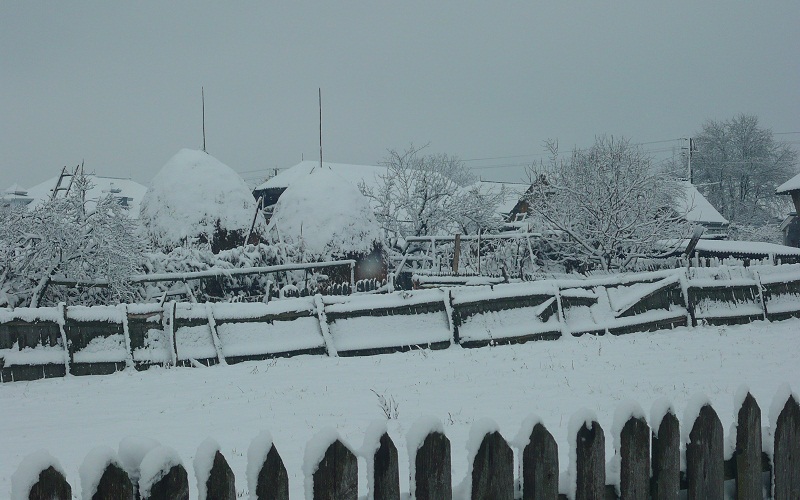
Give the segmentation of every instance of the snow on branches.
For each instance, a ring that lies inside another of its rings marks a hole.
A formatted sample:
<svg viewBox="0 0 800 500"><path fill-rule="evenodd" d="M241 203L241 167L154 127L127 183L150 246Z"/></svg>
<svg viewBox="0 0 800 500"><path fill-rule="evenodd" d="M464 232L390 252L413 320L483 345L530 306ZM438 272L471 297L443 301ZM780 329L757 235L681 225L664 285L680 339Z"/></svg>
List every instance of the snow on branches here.
<svg viewBox="0 0 800 500"><path fill-rule="evenodd" d="M534 222L548 237L549 255L562 262L589 263L599 266L606 270L613 268L626 269L637 257L654 257L665 252L655 243L660 240L686 238L692 231L682 214L676 213L674 200L683 194L678 183L652 168L651 159L627 140L600 136L590 149L574 150L566 160L559 157L557 143L551 141L547 144L552 160L531 169L532 190L527 197Z"/></svg>
<svg viewBox="0 0 800 500"><path fill-rule="evenodd" d="M4 229L0 238L0 306L15 306L27 301L34 308L46 297L51 303L61 300L67 291L47 288L51 281L57 279L88 283L101 280L108 285L104 288L105 298L120 301L132 299L136 292L126 278L140 270L142 246L134 234L133 222L128 218L124 208L110 194L95 200L86 199L86 194L90 187L90 181L80 173L74 179L70 190L66 196L49 200L28 210L23 208L0 210L0 224Z"/></svg>

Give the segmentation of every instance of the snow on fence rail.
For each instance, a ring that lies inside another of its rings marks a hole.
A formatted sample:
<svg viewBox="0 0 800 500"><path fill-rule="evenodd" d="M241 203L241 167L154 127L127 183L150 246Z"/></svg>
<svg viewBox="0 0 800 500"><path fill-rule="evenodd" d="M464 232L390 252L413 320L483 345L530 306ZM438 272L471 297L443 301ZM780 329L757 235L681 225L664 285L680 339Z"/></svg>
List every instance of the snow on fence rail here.
<svg viewBox="0 0 800 500"><path fill-rule="evenodd" d="M298 297L265 303L196 303L132 304L115 306L0 309L0 382L26 380L67 375L106 374L129 368L144 369L153 365L209 365L305 354L337 356L368 355L421 348L442 349L455 345L473 347L594 334L622 334L704 324L739 324L761 319L776 320L800 316L800 264L764 267L727 267L669 270L613 276L399 292L378 295Z"/></svg>
<svg viewBox="0 0 800 500"><path fill-rule="evenodd" d="M493 421L486 419L473 423L467 448L469 468L465 478L454 484L451 468L451 446L441 423L432 417L422 418L409 429L406 441L409 460L409 478L400 478L397 448L383 421L370 427L360 450L346 444L332 428L319 433L307 444L303 466L306 499L358 500L359 457L367 463L368 499L399 499L406 490L416 499L537 499L678 498L682 489L689 498L720 499L735 492L736 498L795 498L800 487L800 409L797 396L784 389L774 398L767 426L762 430L762 412L755 398L745 390L737 395L738 418L727 439L735 445L726 453L723 427L717 414L707 400L695 399L686 410L683 423L692 425L681 431L678 417L670 405L656 405L649 421L635 403L619 405L609 437L614 439L614 456L606 463L605 451L606 432L589 410L574 414L569 423L570 458L563 481L558 477L564 468L558 461L558 445L547 428L533 417L524 422L516 439L506 440ZM120 445L118 454L108 447L95 448L85 459L80 471L82 498L112 498L171 499L189 499L189 473L176 452L155 442L126 438ZM57 460L43 450L24 459L12 477L12 499L72 499L72 489ZM251 499L290 499L287 471L269 433L263 432L249 445L246 483ZM199 446L192 465L201 498L236 499L235 475L215 441L209 438Z"/></svg>

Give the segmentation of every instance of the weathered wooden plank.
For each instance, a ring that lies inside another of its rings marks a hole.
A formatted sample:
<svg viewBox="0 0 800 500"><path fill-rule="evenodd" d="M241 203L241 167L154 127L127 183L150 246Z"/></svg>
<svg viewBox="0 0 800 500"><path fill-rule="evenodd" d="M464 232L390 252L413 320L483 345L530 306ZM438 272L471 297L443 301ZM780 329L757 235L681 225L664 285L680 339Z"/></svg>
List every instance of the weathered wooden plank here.
<svg viewBox="0 0 800 500"><path fill-rule="evenodd" d="M148 496L142 496L142 500L188 500L189 496L188 474L182 465L174 465L168 472L168 473L152 485Z"/></svg>
<svg viewBox="0 0 800 500"><path fill-rule="evenodd" d="M621 460L620 479L620 492L621 498L630 499L638 499L647 500L650 495L650 429L645 420L641 418L631 417L623 427L620 437L620 456Z"/></svg>
<svg viewBox="0 0 800 500"><path fill-rule="evenodd" d="M761 428L761 409L753 397L749 392L744 400L737 417L737 427L736 448L734 453L736 474L736 500L762 499L761 458L762 451Z"/></svg>
<svg viewBox="0 0 800 500"><path fill-rule="evenodd" d="M28 497L31 500L72 500L72 492L71 487L64 476L52 466L40 472L38 480L31 488Z"/></svg>
<svg viewBox="0 0 800 500"><path fill-rule="evenodd" d="M655 430L652 439L652 479L651 488L653 500L678 500L680 488L680 441L679 422L676 416L671 412L664 415L656 435Z"/></svg>
<svg viewBox="0 0 800 500"><path fill-rule="evenodd" d="M268 452L265 460L258 473L256 489L256 496L257 500L289 500L288 485L288 475L282 459L273 444Z"/></svg>
<svg viewBox="0 0 800 500"><path fill-rule="evenodd" d="M415 498L419 500L448 500L452 498L451 466L451 457L450 440L441 432L431 432L425 439L422 445L417 451L415 458Z"/></svg>
<svg viewBox="0 0 800 500"><path fill-rule="evenodd" d="M233 472L227 461L221 453L217 451L214 457L213 464L206 482L207 494L207 499L232 500L236 499L235 478Z"/></svg>
<svg viewBox="0 0 800 500"><path fill-rule="evenodd" d="M379 446L374 456L373 478L372 479L374 500L399 500L400 496L400 490L397 448L387 433L384 433L379 440Z"/></svg>
<svg viewBox="0 0 800 500"><path fill-rule="evenodd" d="M593 420L590 428L584 423L578 431L576 442L576 491L575 500L595 500L604 498L605 492L605 445L604 432L599 423Z"/></svg>
<svg viewBox="0 0 800 500"><path fill-rule="evenodd" d="M721 423L716 413L709 404L702 407L690 433L690 438L686 446L687 476L687 496L688 500L719 499L723 498L724 490L724 465L723 432Z"/></svg>
<svg viewBox="0 0 800 500"><path fill-rule="evenodd" d="M358 492L358 469L356 456L342 442L337 439L328 448L313 475L313 500L357 500Z"/></svg>
<svg viewBox="0 0 800 500"><path fill-rule="evenodd" d="M116 464L112 463L107 466L100 479L95 492L91 498L94 500L133 500L135 494L133 485L127 473Z"/></svg>
<svg viewBox="0 0 800 500"><path fill-rule="evenodd" d="M523 500L556 500L558 496L559 468L558 459L558 447L553 437L543 424L537 423L531 433L529 444L523 449L522 468Z"/></svg>
<svg viewBox="0 0 800 500"><path fill-rule="evenodd" d="M495 431L485 435L474 459L471 478L472 482L471 500L514 500L514 470L513 451L499 432Z"/></svg>
<svg viewBox="0 0 800 500"><path fill-rule="evenodd" d="M795 499L800 491L800 404L790 395L777 419L774 440L774 492L776 500Z"/></svg>

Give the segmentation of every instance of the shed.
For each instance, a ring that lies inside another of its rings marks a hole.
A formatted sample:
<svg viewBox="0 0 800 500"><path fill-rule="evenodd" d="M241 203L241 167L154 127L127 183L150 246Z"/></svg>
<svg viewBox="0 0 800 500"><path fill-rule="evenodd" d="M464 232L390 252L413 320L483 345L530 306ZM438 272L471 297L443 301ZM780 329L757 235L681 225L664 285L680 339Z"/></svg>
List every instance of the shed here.
<svg viewBox="0 0 800 500"><path fill-rule="evenodd" d="M797 217L800 212L800 173L779 186L776 190L776 195L790 195L796 211L790 213L783 222L780 227L783 235L783 241L785 245L796 247L800 247L800 218Z"/></svg>

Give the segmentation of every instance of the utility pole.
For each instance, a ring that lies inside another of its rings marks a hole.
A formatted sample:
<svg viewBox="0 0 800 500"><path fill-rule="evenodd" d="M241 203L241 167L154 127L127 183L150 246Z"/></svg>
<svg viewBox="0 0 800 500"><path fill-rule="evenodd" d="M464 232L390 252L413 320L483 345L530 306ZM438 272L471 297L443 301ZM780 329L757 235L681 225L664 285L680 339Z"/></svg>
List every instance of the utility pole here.
<svg viewBox="0 0 800 500"><path fill-rule="evenodd" d="M321 88L318 88L319 104L319 132L320 154L320 170L323 166L323 161L322 138L322 118L321 95Z"/></svg>
<svg viewBox="0 0 800 500"><path fill-rule="evenodd" d="M693 139L691 137L687 139L689 143L688 148L688 153L687 160L688 158L687 176L690 184L693 184L693 173L691 163L692 157L694 152L698 151ZM687 149L686 147L681 149Z"/></svg>
<svg viewBox="0 0 800 500"><path fill-rule="evenodd" d="M207 152L206 149L206 142L205 125L204 102L204 89L201 85L201 91L202 113L202 123L203 145L203 152Z"/></svg>

